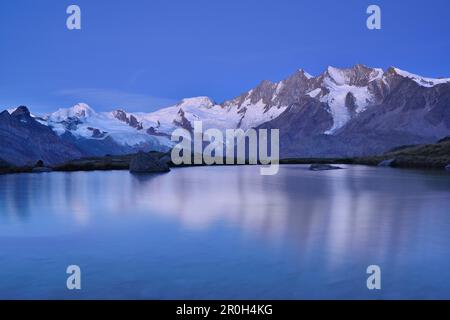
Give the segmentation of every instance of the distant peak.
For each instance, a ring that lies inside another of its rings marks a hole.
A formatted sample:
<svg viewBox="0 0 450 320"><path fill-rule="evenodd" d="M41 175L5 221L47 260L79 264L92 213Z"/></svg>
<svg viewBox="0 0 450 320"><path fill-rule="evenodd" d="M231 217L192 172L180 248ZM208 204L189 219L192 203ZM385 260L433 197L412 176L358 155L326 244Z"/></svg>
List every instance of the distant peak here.
<svg viewBox="0 0 450 320"><path fill-rule="evenodd" d="M10 115L15 116L30 116L30 112L28 108L25 106L20 106Z"/></svg>
<svg viewBox="0 0 450 320"><path fill-rule="evenodd" d="M55 112L49 115L49 119L53 121L63 121L67 119L68 118L79 118L81 119L90 117L96 114L96 112L90 107L87 104L83 103L79 103L70 108L65 108L59 109Z"/></svg>
<svg viewBox="0 0 450 320"><path fill-rule="evenodd" d="M328 67L325 73L326 76L335 83L339 85L343 85L366 86L370 82L377 79L381 78L384 72L381 68L372 68L362 64L357 64L349 68L339 68L331 66Z"/></svg>
<svg viewBox="0 0 450 320"><path fill-rule="evenodd" d="M188 106L197 107L207 107L207 108L211 107L215 104L213 100L212 100L208 97L204 96L200 96L198 97L184 98L176 105L179 107L190 107Z"/></svg>
<svg viewBox="0 0 450 320"><path fill-rule="evenodd" d="M69 117L86 118L91 116L95 114L96 112L88 105L84 103L79 103L68 109L61 109L56 112L59 116L65 117Z"/></svg>
<svg viewBox="0 0 450 320"><path fill-rule="evenodd" d="M372 68L360 63L356 64L353 67L353 69L368 70L372 70L375 68Z"/></svg>
<svg viewBox="0 0 450 320"><path fill-rule="evenodd" d="M9 114L8 110L5 110L1 112L0 115L0 119L5 118L9 118L10 116L10 112Z"/></svg>
<svg viewBox="0 0 450 320"><path fill-rule="evenodd" d="M88 105L84 103L79 103L77 104L71 108L75 113L86 117L91 115L95 113L95 111Z"/></svg>
<svg viewBox="0 0 450 320"><path fill-rule="evenodd" d="M303 69L298 69L298 73L302 74L303 75L308 79L314 78L314 76L307 72Z"/></svg>

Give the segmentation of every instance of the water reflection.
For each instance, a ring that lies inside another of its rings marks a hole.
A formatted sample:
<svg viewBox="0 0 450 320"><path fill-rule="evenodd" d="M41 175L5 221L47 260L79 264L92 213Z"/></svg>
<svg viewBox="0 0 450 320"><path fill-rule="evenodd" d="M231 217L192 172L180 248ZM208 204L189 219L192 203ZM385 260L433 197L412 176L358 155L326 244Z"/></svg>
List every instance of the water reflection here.
<svg viewBox="0 0 450 320"><path fill-rule="evenodd" d="M224 267L223 272L233 271L232 278L258 261L275 272L266 279L274 281L272 295L263 296L261 278L249 283L248 292L256 297L367 297L363 286L353 287L354 280L364 284L365 267L370 264L378 264L389 270L389 286L395 290L385 293L389 297L403 297L424 287L428 288L419 297L450 297L450 279L440 277L449 267L448 248L450 244L450 174L443 172L403 170L349 166L345 170L312 172L300 166L282 166L277 176L260 176L258 167L241 166L184 168L160 175L132 175L127 172L96 172L28 174L0 176L0 237L15 237L77 235L84 230L92 231L91 258L83 257L89 262L98 250L107 255L111 247L99 247L106 243L122 250L119 254L132 260L141 259L181 274L178 262L168 258L156 258L138 250L156 251L155 245L162 239L171 244L162 255L173 254L182 249L191 252L190 262L196 263L224 264L224 246L233 243L233 250L227 252L226 261L246 264ZM185 244L186 237L199 237L208 250ZM298 287L323 288L314 294L291 291ZM250 244L260 255L252 257L247 248ZM163 234L157 225L162 223L167 226ZM201 278L206 272L199 273L194 273ZM411 276L417 281L411 284ZM81 257L85 253L79 248Z"/></svg>

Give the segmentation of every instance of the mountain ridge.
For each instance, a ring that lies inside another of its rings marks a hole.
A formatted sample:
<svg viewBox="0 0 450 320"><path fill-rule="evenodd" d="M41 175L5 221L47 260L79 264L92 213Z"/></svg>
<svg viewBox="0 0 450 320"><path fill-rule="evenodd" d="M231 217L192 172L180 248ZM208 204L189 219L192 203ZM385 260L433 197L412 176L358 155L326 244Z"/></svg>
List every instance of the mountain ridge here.
<svg viewBox="0 0 450 320"><path fill-rule="evenodd" d="M423 77L392 67L385 70L358 64L349 68L329 67L322 73L314 77L302 69L297 70L285 79L275 82L264 80L252 89L219 104L207 97L186 98L172 106L148 113L138 112L130 113L121 108L108 112L97 112L88 105L83 103L39 117L30 115L33 120L54 132L61 141L83 156L109 154L119 154L141 150L167 151L174 144L170 140L170 133L177 128L193 129L193 121L202 120L204 129L215 128L222 130L240 128L246 130L252 128L280 129L280 150L282 156L312 156L316 157L361 156L380 153L398 145L430 143L450 134L450 79L435 79ZM2 151L1 158L8 162L18 160ZM0 133L3 121L0 116ZM16 111L8 110L8 116ZM6 134L0 138L9 139ZM58 161L49 157L49 161Z"/></svg>

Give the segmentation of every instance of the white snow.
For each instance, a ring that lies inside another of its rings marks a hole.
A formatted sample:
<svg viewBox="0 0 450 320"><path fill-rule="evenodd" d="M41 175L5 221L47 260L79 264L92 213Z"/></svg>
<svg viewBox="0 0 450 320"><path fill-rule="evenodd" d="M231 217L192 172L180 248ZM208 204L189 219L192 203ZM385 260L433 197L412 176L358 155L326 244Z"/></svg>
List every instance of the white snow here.
<svg viewBox="0 0 450 320"><path fill-rule="evenodd" d="M203 125L203 129L216 128L223 131L239 127L245 130L259 125L276 117L284 111L286 107L265 109L266 105L261 101L253 105L248 98L239 109L237 105L231 105L226 108L221 105L215 103L207 97L186 98L173 106L149 113L126 113L127 117L134 115L143 126L143 130L138 130L119 120L115 116L115 112L96 112L86 104L78 104L71 108L60 109L53 113L46 116L46 124L51 126L56 133L63 134L66 130L66 123L77 118L76 130L70 130L74 136L92 139L92 128L105 132L118 143L131 146L146 142L153 139L158 139L160 143L170 146L172 143L168 137L152 136L146 133L147 129L152 127L159 132L170 135L176 127L174 120L180 117L179 112L183 110L185 118L191 122L201 120Z"/></svg>
<svg viewBox="0 0 450 320"><path fill-rule="evenodd" d="M307 79L311 79L315 77L313 76L304 70L303 69L299 69L299 71L303 72L303 73Z"/></svg>
<svg viewBox="0 0 450 320"><path fill-rule="evenodd" d="M96 112L86 104L80 103L71 108L61 109L47 116L45 124L52 126L59 135L66 131L65 122L70 118L79 118L76 130L71 131L74 135L93 139L91 127L106 133L116 141L124 145L135 145L156 139L165 145L171 145L169 138L149 135L145 132L151 127L159 132L170 135L177 127L173 121L179 117L179 111L183 110L185 118L192 123L198 120L202 121L204 130L215 128L221 130L241 128L245 130L258 126L279 116L289 106L276 105L266 110L267 105L261 100L255 103L251 103L252 89L244 96L244 100L240 105L237 99L228 102L224 105L217 104L206 96L187 98L172 106L148 113L131 113L125 112L127 116L134 115L143 126L143 130L138 130L119 120L115 117L113 112ZM340 69L333 67L328 67L322 83L305 94L328 104L334 123L332 127L326 134L333 134L350 120L351 116L345 104L346 98L349 92L355 97L356 113L362 112L375 100L367 86L361 87L350 85L351 75L351 69ZM450 79L434 79L421 77L399 69L394 69L399 75L410 78L425 87L431 87L438 84L450 82ZM383 69L374 68L368 76L368 82L375 81L385 81ZM272 104L277 101L277 97L285 88L285 81L280 81L276 85L274 94L272 98ZM314 77L300 69L309 80Z"/></svg>
<svg viewBox="0 0 450 320"><path fill-rule="evenodd" d="M177 104L177 106L182 108L185 107L207 108L213 107L214 103L209 97L201 96L198 97L187 98L180 100L182 101Z"/></svg>
<svg viewBox="0 0 450 320"><path fill-rule="evenodd" d="M336 68L331 66L329 66L327 70L329 76L337 85L341 85L346 83L347 81L347 77L345 73L345 70Z"/></svg>
<svg viewBox="0 0 450 320"><path fill-rule="evenodd" d="M350 120L351 116L345 104L346 98L348 93L352 93L355 98L357 107L355 111L358 113L362 112L373 99L373 95L369 92L368 87L361 87L350 85L348 84L349 78L344 69L339 69L329 66L328 71L329 77L324 78L324 83L326 87L330 92L328 94L321 98L321 102L326 102L330 106L330 110L333 118L333 127L324 134L332 134L337 130L342 127ZM379 70L375 69L372 73L370 82L383 76L380 74ZM315 89L307 94L313 96Z"/></svg>
<svg viewBox="0 0 450 320"><path fill-rule="evenodd" d="M436 79L423 77L409 72L396 68L394 68L395 72L399 75L403 77L409 78L413 80L420 85L424 87L433 87L439 84L449 83L450 82L450 78Z"/></svg>
<svg viewBox="0 0 450 320"><path fill-rule="evenodd" d="M313 98L316 98L321 94L322 90L321 88L317 88L305 94Z"/></svg>
<svg viewBox="0 0 450 320"><path fill-rule="evenodd" d="M70 108L63 108L59 109L55 112L50 115L49 118L50 121L56 121L54 122L62 121L70 117L76 117L82 119L90 117L94 115L95 115L95 111L86 104L82 103L80 103Z"/></svg>
<svg viewBox="0 0 450 320"><path fill-rule="evenodd" d="M370 75L370 79L369 82L379 79L382 79L384 72L384 70L380 68L374 68Z"/></svg>
<svg viewBox="0 0 450 320"><path fill-rule="evenodd" d="M253 105L248 98L244 102L239 110L237 105L230 105L225 108L221 105L215 104L211 100L204 97L199 98L193 98L185 99L180 103L174 106L166 108L147 114L135 114L138 120L142 121L144 125L154 125L159 121L161 130L170 133L176 128L172 121L177 117L179 109L183 109L185 118L191 122L201 120L203 124L203 129L216 128L220 130L235 129L240 124L240 128L245 130L259 125L274 118L286 109L286 107L272 108L265 112L266 105L261 101ZM238 113L245 108L245 113Z"/></svg>
<svg viewBox="0 0 450 320"><path fill-rule="evenodd" d="M61 109L47 116L47 124L51 126L55 132L61 135L66 131L63 121L67 121L69 117L72 118L78 118L80 122L77 126L76 130L71 130L71 132L74 136L93 139L91 128L100 130L101 132L105 132L118 143L122 145L127 145L131 146L147 142L153 142L162 138L148 135L145 129L141 130L138 130L119 120L114 117L114 112L104 112L98 113L96 112L86 104L76 104L73 108Z"/></svg>

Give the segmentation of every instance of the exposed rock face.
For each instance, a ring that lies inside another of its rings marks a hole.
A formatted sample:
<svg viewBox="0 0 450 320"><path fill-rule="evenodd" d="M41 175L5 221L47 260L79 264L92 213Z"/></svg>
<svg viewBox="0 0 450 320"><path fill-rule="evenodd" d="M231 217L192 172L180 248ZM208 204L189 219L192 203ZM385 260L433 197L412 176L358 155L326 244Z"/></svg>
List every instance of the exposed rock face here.
<svg viewBox="0 0 450 320"><path fill-rule="evenodd" d="M345 105L351 117L354 117L356 113L357 108L356 99L352 93L350 92L348 92L346 96L345 103Z"/></svg>
<svg viewBox="0 0 450 320"><path fill-rule="evenodd" d="M166 172L170 171L170 170L166 162L160 160L156 157L144 152L140 152L134 156L130 163L130 172L135 173L149 173Z"/></svg>
<svg viewBox="0 0 450 320"><path fill-rule="evenodd" d="M34 164L37 160L42 160L46 163L51 164L61 163L70 159L81 157L82 153L74 146L61 140L57 134L53 132L51 128L41 124L31 116L29 110L22 105L11 114L5 111L0 114L0 158L16 166L21 166Z"/></svg>
<svg viewBox="0 0 450 320"><path fill-rule="evenodd" d="M331 126L333 122L331 115L327 111L327 105L319 101L308 96L304 96L298 100L298 102L291 105L288 109L275 119L260 126L259 128L275 129L279 127L281 136L287 139L295 140L304 136L315 135L321 134Z"/></svg>
<svg viewBox="0 0 450 320"><path fill-rule="evenodd" d="M130 115L130 119L129 124L130 126L137 129L138 130L142 130L143 128L142 124L139 122L137 120L133 115Z"/></svg>
<svg viewBox="0 0 450 320"><path fill-rule="evenodd" d="M146 133L150 135L155 136L170 137L170 135L166 133L157 131L154 127L149 127L146 131Z"/></svg>
<svg viewBox="0 0 450 320"><path fill-rule="evenodd" d="M340 167L327 164L312 164L309 168L309 170L314 171L321 171L330 170L334 170L343 169Z"/></svg>
<svg viewBox="0 0 450 320"><path fill-rule="evenodd" d="M264 109L268 110L272 108L278 108L282 106L288 106L295 102L308 91L314 89L314 84L310 80L312 77L302 70L298 70L286 79L278 83L274 83L267 80L262 81L257 87L231 100L224 102L223 105L226 108L231 107L236 107L239 109L244 108L243 104L247 101L254 104L261 102L265 105ZM245 114L247 110L245 110L241 113Z"/></svg>
<svg viewBox="0 0 450 320"><path fill-rule="evenodd" d="M190 132L194 131L193 130L192 124L190 122L185 116L185 114L182 108L179 109L177 116L174 120L173 122L175 125L185 129L189 131Z"/></svg>
<svg viewBox="0 0 450 320"><path fill-rule="evenodd" d="M136 130L141 130L144 128L143 127L142 123L139 122L134 115L130 115L128 117L126 113L125 112L125 111L119 109L119 110L114 111L113 114L117 119L128 124L129 126L138 129Z"/></svg>
<svg viewBox="0 0 450 320"><path fill-rule="evenodd" d="M107 132L100 131L100 130L95 128L89 127L88 126L88 130L92 131L92 138L101 139L105 138L107 136Z"/></svg>
<svg viewBox="0 0 450 320"><path fill-rule="evenodd" d="M80 119L76 117L68 117L67 119L61 122L67 130L76 130L78 126L78 125L82 123Z"/></svg>
<svg viewBox="0 0 450 320"><path fill-rule="evenodd" d="M391 68L384 72L358 65L349 69L330 68L321 76L306 81L315 82L320 88L308 95L315 101L308 102L312 111L305 115L305 108L288 108L277 118L259 126L263 128L280 128L280 147L281 157L328 157L369 156L383 153L390 149L401 145L422 144L432 143L445 136L450 135L450 82L429 80L426 86L412 76L406 75L400 70ZM323 96L323 92L333 87L330 83L334 85L343 84L336 98L343 96L345 108L337 109L332 100ZM310 123L319 130L304 130ZM296 104L305 104L303 97ZM358 94L366 97L365 99L357 98Z"/></svg>

